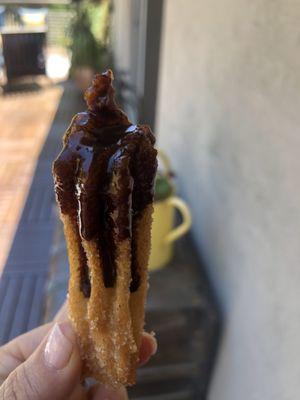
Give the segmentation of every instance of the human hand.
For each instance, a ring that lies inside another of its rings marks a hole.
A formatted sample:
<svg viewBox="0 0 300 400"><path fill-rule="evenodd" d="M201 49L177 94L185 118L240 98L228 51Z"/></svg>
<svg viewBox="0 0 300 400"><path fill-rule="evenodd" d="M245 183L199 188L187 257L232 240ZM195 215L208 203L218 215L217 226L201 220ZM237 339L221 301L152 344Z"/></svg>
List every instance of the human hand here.
<svg viewBox="0 0 300 400"><path fill-rule="evenodd" d="M66 315L65 306L55 320L56 322L44 325L20 336L0 348L0 400L105 400L119 400L127 399L126 389L115 390L97 384L87 389L81 383L81 362L75 334L69 321L62 322ZM157 345L152 335L144 333L140 353L140 365L144 364L156 351Z"/></svg>

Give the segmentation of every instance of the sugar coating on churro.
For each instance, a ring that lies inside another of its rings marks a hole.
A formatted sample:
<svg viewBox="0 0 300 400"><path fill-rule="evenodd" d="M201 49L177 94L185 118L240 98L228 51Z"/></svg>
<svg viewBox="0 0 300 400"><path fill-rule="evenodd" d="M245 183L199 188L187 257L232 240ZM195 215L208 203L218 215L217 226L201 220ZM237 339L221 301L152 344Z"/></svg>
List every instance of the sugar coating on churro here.
<svg viewBox="0 0 300 400"><path fill-rule="evenodd" d="M69 294L69 314L78 335L84 367L84 375L94 377L103 383L115 386L122 384L129 385L135 383L135 374L144 323L144 307L147 288L147 266L150 249L150 237L153 194L153 183L157 167L156 152L153 146L155 141L149 127L144 125L133 125L115 103L112 84L113 76L110 70L105 73L96 75L85 95L88 107L87 111L77 114L73 119L63 138L63 148L53 165L56 198L60 209L67 244L70 267Z"/></svg>

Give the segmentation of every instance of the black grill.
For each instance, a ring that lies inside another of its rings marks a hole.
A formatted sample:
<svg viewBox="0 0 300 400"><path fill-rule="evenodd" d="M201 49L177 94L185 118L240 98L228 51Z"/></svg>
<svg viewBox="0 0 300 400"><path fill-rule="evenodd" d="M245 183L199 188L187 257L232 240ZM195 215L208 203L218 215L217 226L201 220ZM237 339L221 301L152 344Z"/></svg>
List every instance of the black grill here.
<svg viewBox="0 0 300 400"><path fill-rule="evenodd" d="M45 75L46 72L45 67L45 59L44 50L46 43L46 32L21 32L2 32L3 52L6 70L6 73L8 81L17 78L28 76Z"/></svg>

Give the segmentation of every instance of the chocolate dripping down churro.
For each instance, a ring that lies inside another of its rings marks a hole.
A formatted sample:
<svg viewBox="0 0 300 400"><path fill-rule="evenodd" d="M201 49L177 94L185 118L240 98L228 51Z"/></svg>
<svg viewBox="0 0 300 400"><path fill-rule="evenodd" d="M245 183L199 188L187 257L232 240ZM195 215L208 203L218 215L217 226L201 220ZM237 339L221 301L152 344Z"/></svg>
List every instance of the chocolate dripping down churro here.
<svg viewBox="0 0 300 400"><path fill-rule="evenodd" d="M153 183L157 166L156 151L153 147L155 140L150 128L145 125L133 125L114 102L113 75L109 69L106 73L95 75L92 85L84 94L88 109L74 117L63 138L63 148L53 165L56 197L61 213L68 250L70 266L69 299L69 309L70 317L78 334L81 347L81 354L85 364L85 375L94 377L112 385L134 383L137 358L144 321L144 306L147 287L147 265L150 248L150 236L153 193Z"/></svg>

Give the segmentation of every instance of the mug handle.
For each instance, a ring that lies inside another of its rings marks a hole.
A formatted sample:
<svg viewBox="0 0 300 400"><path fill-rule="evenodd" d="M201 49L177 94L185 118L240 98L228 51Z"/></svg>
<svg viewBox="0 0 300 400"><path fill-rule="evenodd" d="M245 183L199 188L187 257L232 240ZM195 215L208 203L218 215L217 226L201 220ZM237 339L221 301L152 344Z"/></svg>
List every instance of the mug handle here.
<svg viewBox="0 0 300 400"><path fill-rule="evenodd" d="M189 208L187 204L181 199L179 197L173 196L166 200L168 204L178 209L181 214L183 220L181 224L175 228L170 232L168 234L164 239L166 243L170 243L178 239L182 236L190 229L192 221L191 217L191 213Z"/></svg>

